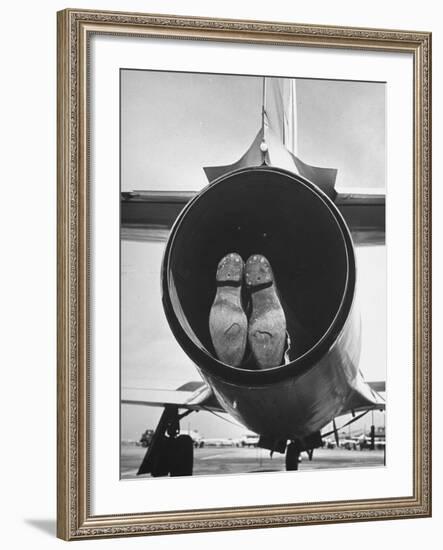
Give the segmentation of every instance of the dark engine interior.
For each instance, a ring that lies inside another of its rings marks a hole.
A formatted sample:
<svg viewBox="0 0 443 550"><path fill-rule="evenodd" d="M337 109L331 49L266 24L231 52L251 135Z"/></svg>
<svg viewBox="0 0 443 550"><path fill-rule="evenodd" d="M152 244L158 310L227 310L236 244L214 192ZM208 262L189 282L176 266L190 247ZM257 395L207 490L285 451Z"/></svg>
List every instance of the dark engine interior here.
<svg viewBox="0 0 443 550"><path fill-rule="evenodd" d="M264 167L239 171L220 179L207 188L184 209L173 229L164 260L163 293L167 292L172 308L172 316L195 345L215 357L208 326L209 313L215 294L215 275L218 262L226 253L237 252L246 260L252 253L264 254L271 263L286 316L291 342L290 356L291 362L309 351L326 333L337 315L347 290L350 268L354 266L350 253L349 243L346 239L335 207L310 184L292 174ZM245 305L249 297L245 293L244 300Z"/></svg>

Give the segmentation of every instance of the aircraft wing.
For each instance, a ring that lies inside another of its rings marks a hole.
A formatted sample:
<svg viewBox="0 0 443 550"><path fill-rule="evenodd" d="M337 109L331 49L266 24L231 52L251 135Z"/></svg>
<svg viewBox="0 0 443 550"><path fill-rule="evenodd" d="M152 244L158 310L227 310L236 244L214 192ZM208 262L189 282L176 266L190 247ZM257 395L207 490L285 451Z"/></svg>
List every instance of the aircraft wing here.
<svg viewBox="0 0 443 550"><path fill-rule="evenodd" d="M339 192L334 201L344 218L350 230L355 244L360 246L367 245L385 244L385 195L372 193L367 190L361 189L354 192Z"/></svg>
<svg viewBox="0 0 443 550"><path fill-rule="evenodd" d="M371 382L367 382L367 383L370 387L370 388L376 392L386 392L386 385L385 381L373 381Z"/></svg>
<svg viewBox="0 0 443 550"><path fill-rule="evenodd" d="M198 194L194 191L169 192L165 191L135 191L121 193L121 237L126 240L141 241L162 241L167 239L170 229L181 210ZM371 193L366 190L362 189L354 192L337 192L334 201L344 218L351 232L354 242L357 246L384 244L385 240L385 195Z"/></svg>
<svg viewBox="0 0 443 550"><path fill-rule="evenodd" d="M354 389L340 414L353 413L368 410L385 410L386 402L384 397L379 392L385 392L385 381L370 382L366 382L361 374L359 374L354 385Z"/></svg>
<svg viewBox="0 0 443 550"><path fill-rule="evenodd" d="M203 381L187 382L175 390L164 390L145 388L135 388L123 387L121 395L121 403L124 404L158 407L175 406L181 409L191 410L195 411L202 410L207 410L217 412L225 412L217 400L209 386Z"/></svg>

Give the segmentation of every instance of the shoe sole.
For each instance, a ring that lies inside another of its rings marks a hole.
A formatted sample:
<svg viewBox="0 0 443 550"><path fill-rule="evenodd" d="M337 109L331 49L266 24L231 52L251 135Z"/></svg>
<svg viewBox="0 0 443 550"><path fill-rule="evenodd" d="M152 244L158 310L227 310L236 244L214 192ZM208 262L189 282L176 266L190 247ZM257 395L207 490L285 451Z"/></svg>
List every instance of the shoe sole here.
<svg viewBox="0 0 443 550"><path fill-rule="evenodd" d="M227 255L219 262L216 275L217 291L209 314L209 329L213 345L218 359L228 365L237 367L242 363L245 352L247 340L247 318L241 303L241 293L244 270L244 262L240 255L232 253Z"/></svg>
<svg viewBox="0 0 443 550"><path fill-rule="evenodd" d="M257 363L258 368L265 369L276 367L282 364L286 340L286 319L278 294L272 269L268 260L263 255L255 254L248 259L245 268L245 276L247 288L251 294L252 308L248 331L248 340L253 355Z"/></svg>

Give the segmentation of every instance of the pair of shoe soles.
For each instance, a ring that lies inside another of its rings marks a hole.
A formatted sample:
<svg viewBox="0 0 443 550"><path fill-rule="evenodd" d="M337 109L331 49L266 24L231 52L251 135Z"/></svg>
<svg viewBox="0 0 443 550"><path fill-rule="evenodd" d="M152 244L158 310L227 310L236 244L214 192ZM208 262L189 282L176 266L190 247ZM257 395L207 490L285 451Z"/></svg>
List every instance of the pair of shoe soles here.
<svg viewBox="0 0 443 550"><path fill-rule="evenodd" d="M279 298L271 265L263 255L257 254L251 255L245 264L238 253L230 253L220 260L216 274L217 292L209 315L209 325L212 342L219 360L231 366L237 367L242 364L248 342L258 368L263 369L275 367L281 365L286 339L286 319ZM244 281L250 294L252 309L249 321L242 305L242 286Z"/></svg>

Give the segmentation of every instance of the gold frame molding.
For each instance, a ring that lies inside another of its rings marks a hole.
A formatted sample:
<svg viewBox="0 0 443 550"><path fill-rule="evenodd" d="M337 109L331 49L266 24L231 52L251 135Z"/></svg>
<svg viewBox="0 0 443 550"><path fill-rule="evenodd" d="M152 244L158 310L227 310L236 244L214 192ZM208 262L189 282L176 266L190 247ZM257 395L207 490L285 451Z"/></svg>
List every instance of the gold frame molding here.
<svg viewBox="0 0 443 550"><path fill-rule="evenodd" d="M58 13L58 165L57 169L58 189L58 381L57 400L58 412L57 535L66 540L89 538L191 532L422 517L431 516L431 33L420 32L322 26L242 20L237 20L68 9ZM413 265L414 287L414 333L413 492L411 497L304 504L266 505L250 507L143 513L128 515L92 516L89 509L88 460L88 169L87 161L88 137L87 62L88 40L95 33L117 35L243 42L250 43L405 52L414 55L414 210Z"/></svg>

